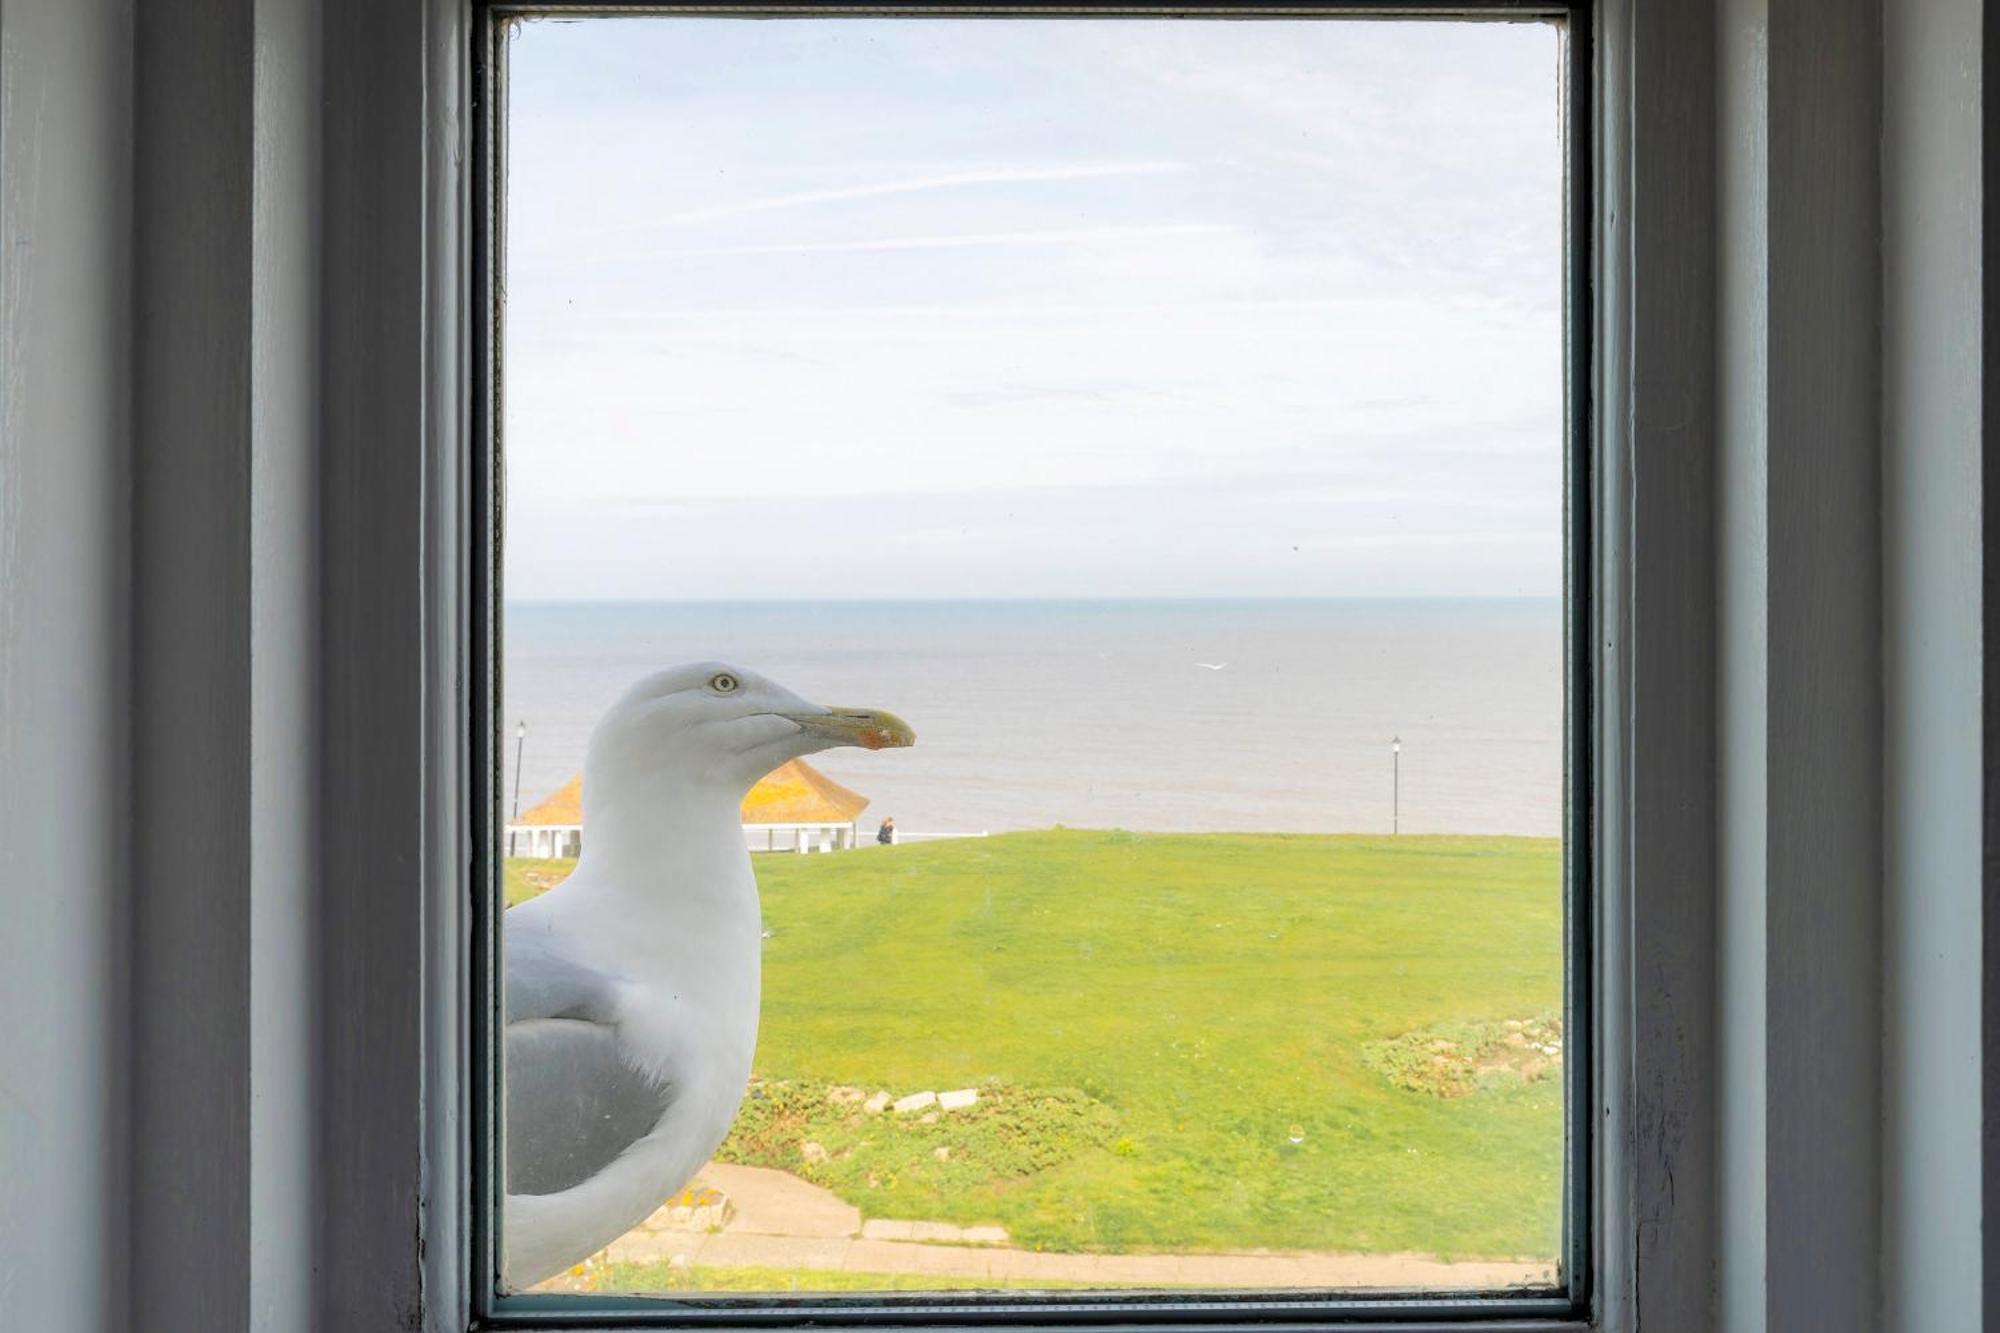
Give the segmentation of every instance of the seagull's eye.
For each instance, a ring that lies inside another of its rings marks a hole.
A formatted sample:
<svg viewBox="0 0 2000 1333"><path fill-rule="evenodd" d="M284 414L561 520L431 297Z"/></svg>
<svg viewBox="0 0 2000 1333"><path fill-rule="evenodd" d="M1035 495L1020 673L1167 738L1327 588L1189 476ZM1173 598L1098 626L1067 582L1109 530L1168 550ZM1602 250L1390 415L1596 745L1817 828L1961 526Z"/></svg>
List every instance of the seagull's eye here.
<svg viewBox="0 0 2000 1333"><path fill-rule="evenodd" d="M709 683L709 687L718 694L728 694L736 692L740 686L738 678L726 671L713 676Z"/></svg>

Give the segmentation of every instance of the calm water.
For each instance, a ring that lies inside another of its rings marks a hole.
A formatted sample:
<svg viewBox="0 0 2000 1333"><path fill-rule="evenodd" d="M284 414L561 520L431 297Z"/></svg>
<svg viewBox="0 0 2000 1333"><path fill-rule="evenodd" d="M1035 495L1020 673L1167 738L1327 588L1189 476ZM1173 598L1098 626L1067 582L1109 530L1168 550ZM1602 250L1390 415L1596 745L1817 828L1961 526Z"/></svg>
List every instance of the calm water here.
<svg viewBox="0 0 2000 1333"><path fill-rule="evenodd" d="M504 668L507 792L512 797L515 722L528 722L519 789L524 809L579 771L589 731L602 709L641 674L683 661L716 657L760 672L821 703L888 708L909 720L919 736L915 749L876 753L840 749L812 759L832 777L872 798L863 823L891 814L905 831L995 831L1063 825L1148 830L1387 831L1391 816L1391 735L1401 735L1400 810L1405 832L1560 833L1562 758L1561 605L1550 600L1303 600L644 603L531 603L508 607Z"/></svg>

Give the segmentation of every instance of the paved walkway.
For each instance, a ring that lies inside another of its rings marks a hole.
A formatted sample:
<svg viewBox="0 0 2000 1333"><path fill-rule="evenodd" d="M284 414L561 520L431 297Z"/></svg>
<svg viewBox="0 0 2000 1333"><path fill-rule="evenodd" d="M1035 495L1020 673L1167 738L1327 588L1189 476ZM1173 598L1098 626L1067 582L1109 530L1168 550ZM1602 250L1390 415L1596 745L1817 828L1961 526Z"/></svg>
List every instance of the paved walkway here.
<svg viewBox="0 0 2000 1333"><path fill-rule="evenodd" d="M1258 1251L1228 1253L1076 1254L1041 1253L1010 1247L1001 1228L959 1228L937 1223L862 1222L859 1211L825 1190L778 1170L710 1164L693 1182L720 1190L732 1203L730 1219L719 1232L676 1228L660 1213L609 1247L606 1257L618 1261L683 1263L696 1269L753 1267L1035 1282L1069 1282L1124 1288L1180 1287L1293 1288L1488 1288L1554 1282L1553 1268L1543 1263L1448 1262L1421 1255Z"/></svg>

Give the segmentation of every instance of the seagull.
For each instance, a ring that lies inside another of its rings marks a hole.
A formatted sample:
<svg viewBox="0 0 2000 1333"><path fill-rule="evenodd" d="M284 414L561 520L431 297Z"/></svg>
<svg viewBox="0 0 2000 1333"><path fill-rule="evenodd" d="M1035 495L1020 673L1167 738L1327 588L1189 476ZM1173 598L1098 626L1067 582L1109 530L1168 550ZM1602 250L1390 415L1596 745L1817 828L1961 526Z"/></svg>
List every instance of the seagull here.
<svg viewBox="0 0 2000 1333"><path fill-rule="evenodd" d="M887 712L821 707L752 672L711 661L672 668L639 680L601 718L587 746L583 790L588 839L568 880L504 914L505 1205L500 1220L505 1284L526 1288L570 1267L625 1233L686 1184L726 1136L747 1086L758 1029L762 924L758 894L740 824L740 804L757 779L791 759L842 745L878 749L913 745L911 727Z"/></svg>
<svg viewBox="0 0 2000 1333"><path fill-rule="evenodd" d="M1228 663L1218 663L1198 662L1193 664L1200 668L1212 671L1219 671L1225 669Z"/></svg>

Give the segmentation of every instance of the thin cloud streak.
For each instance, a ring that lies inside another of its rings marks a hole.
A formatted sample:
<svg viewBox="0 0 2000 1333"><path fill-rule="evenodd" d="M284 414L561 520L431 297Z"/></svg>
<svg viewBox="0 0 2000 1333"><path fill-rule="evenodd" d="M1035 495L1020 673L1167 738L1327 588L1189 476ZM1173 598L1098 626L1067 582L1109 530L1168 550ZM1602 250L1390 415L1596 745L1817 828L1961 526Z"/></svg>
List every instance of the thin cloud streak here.
<svg viewBox="0 0 2000 1333"><path fill-rule="evenodd" d="M788 255L998 247L1029 247L1103 244L1112 242L1237 233L1240 229L1233 224L1195 223L1037 230L931 236L914 236L845 241L774 243L677 249L611 257L621 259L664 259Z"/></svg>
<svg viewBox="0 0 2000 1333"><path fill-rule="evenodd" d="M625 234L821 204L971 187L1171 174L1190 170L1189 164L1167 161L1155 162L1110 163L1046 168L1003 168L959 172L866 185L784 194L684 211L644 222L602 229L598 235Z"/></svg>
<svg viewBox="0 0 2000 1333"><path fill-rule="evenodd" d="M776 325L864 316L870 320L932 321L944 316L976 321L998 315L1052 319L1142 315L1157 317L1161 312L1213 314L1303 314L1350 313L1358 318L1378 317L1382 312L1436 310L1440 304L1371 296L1345 296L1324 298L1194 299L1082 303L909 304L895 303L788 305L661 306L592 310L568 316L576 323L635 321L653 322L682 321L712 326L720 319L748 319ZM1450 300L1450 308L1477 315L1514 313L1501 305L1473 293Z"/></svg>

